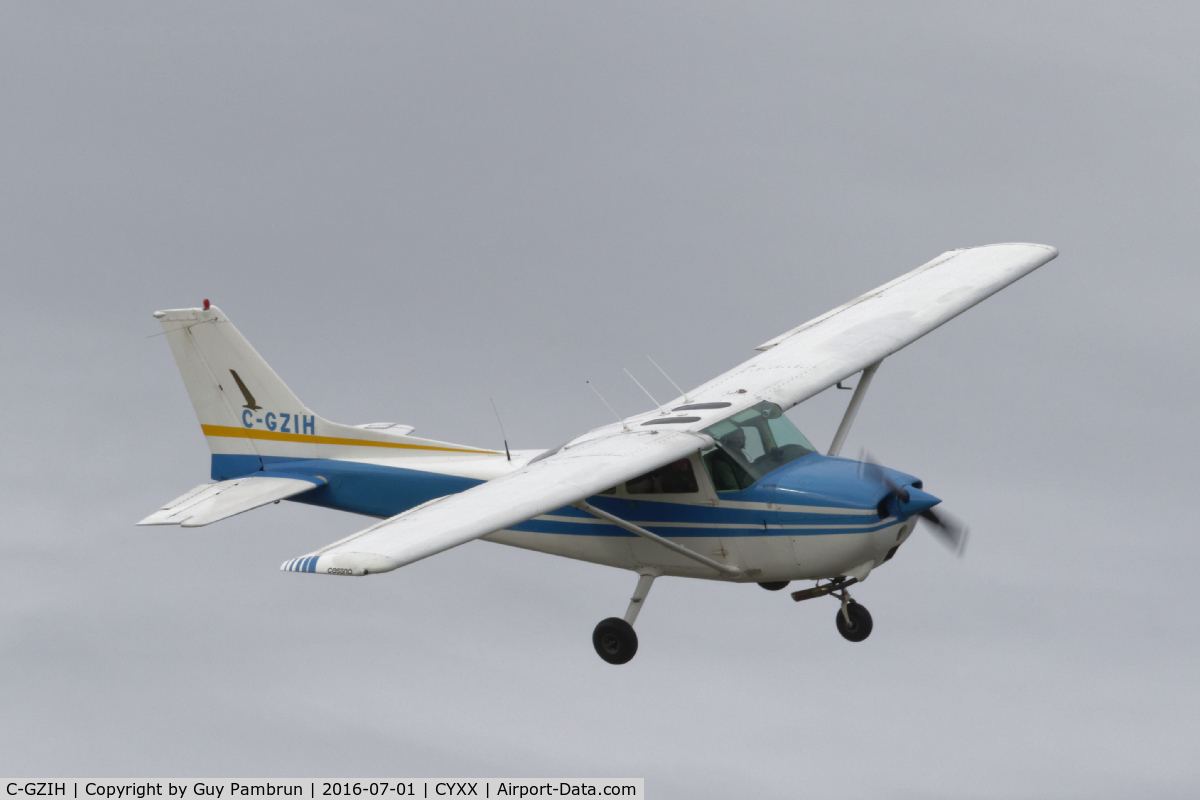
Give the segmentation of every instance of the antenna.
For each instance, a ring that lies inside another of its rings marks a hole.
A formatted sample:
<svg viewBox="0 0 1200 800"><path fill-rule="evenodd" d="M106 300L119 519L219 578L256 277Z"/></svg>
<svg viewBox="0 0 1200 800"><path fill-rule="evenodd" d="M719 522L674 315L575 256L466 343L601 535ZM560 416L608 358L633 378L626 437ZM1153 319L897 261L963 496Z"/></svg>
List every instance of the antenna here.
<svg viewBox="0 0 1200 800"><path fill-rule="evenodd" d="M625 431L630 430L610 404L606 401L596 388L590 381L585 381L589 386L593 390L622 426Z"/></svg>
<svg viewBox="0 0 1200 800"><path fill-rule="evenodd" d="M504 439L505 451L507 460L511 462L511 456L506 436L501 419L493 399L489 398L502 433L502 438Z"/></svg>
<svg viewBox="0 0 1200 800"><path fill-rule="evenodd" d="M647 357L649 361L654 365L681 394L685 403L690 402L690 400L687 395L670 377L648 354Z"/></svg>
<svg viewBox="0 0 1200 800"><path fill-rule="evenodd" d="M652 401L660 409L662 408L662 404L660 404L638 380L630 373L628 369L624 368L623 369L626 373Z"/></svg>

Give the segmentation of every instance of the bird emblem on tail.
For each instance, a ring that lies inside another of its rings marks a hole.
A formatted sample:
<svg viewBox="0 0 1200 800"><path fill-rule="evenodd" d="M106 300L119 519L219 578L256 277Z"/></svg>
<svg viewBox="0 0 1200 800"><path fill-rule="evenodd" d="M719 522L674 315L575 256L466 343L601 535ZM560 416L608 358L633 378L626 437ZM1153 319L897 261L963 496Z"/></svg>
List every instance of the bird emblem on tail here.
<svg viewBox="0 0 1200 800"><path fill-rule="evenodd" d="M247 402L244 407L253 411L260 410L262 407L257 405L254 397L235 370L229 369L232 375Z"/></svg>

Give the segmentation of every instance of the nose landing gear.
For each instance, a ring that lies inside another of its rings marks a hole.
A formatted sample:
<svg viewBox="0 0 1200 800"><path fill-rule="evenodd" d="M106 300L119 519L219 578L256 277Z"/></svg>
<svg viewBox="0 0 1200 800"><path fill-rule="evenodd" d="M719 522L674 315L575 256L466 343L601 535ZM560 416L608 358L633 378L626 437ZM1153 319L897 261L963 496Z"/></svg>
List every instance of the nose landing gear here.
<svg viewBox="0 0 1200 800"><path fill-rule="evenodd" d="M841 600L841 607L836 614L836 623L839 633L848 641L861 642L869 636L873 627L873 621L867 609L853 600L848 591L848 587L858 581L854 578L840 578L823 585L791 593L793 598L797 602L804 600L829 595L833 595Z"/></svg>

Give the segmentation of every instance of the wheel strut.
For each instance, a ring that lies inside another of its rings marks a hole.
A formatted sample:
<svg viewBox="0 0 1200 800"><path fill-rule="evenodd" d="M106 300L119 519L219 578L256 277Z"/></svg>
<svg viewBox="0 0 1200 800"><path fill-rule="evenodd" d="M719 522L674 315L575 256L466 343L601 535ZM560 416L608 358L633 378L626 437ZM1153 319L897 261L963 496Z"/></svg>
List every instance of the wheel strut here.
<svg viewBox="0 0 1200 800"><path fill-rule="evenodd" d="M852 623L848 611L849 602L853 602L852 598L847 590L842 590L839 595L841 599L841 613L848 626Z"/></svg>
<svg viewBox="0 0 1200 800"><path fill-rule="evenodd" d="M859 581L854 578L840 578L823 585L818 585L809 589L801 590L791 593L793 600L797 602L827 595L832 594L839 596L838 591L844 592L846 588Z"/></svg>
<svg viewBox="0 0 1200 800"><path fill-rule="evenodd" d="M656 571L647 571L641 573L623 620L631 626L635 624L637 617L655 579L660 574Z"/></svg>

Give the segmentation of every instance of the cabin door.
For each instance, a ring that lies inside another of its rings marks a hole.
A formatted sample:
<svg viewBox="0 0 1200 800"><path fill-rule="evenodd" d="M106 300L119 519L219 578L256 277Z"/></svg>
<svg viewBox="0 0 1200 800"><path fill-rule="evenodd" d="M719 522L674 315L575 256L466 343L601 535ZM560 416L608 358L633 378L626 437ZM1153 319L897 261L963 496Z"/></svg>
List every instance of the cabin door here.
<svg viewBox="0 0 1200 800"><path fill-rule="evenodd" d="M737 551L735 563L747 571L753 570L753 576L759 581L788 580L795 571L796 563L794 549L786 530L782 528L776 497L777 487L772 484L759 485L759 503L744 511L746 527L736 530L737 536L731 536L728 540Z"/></svg>

